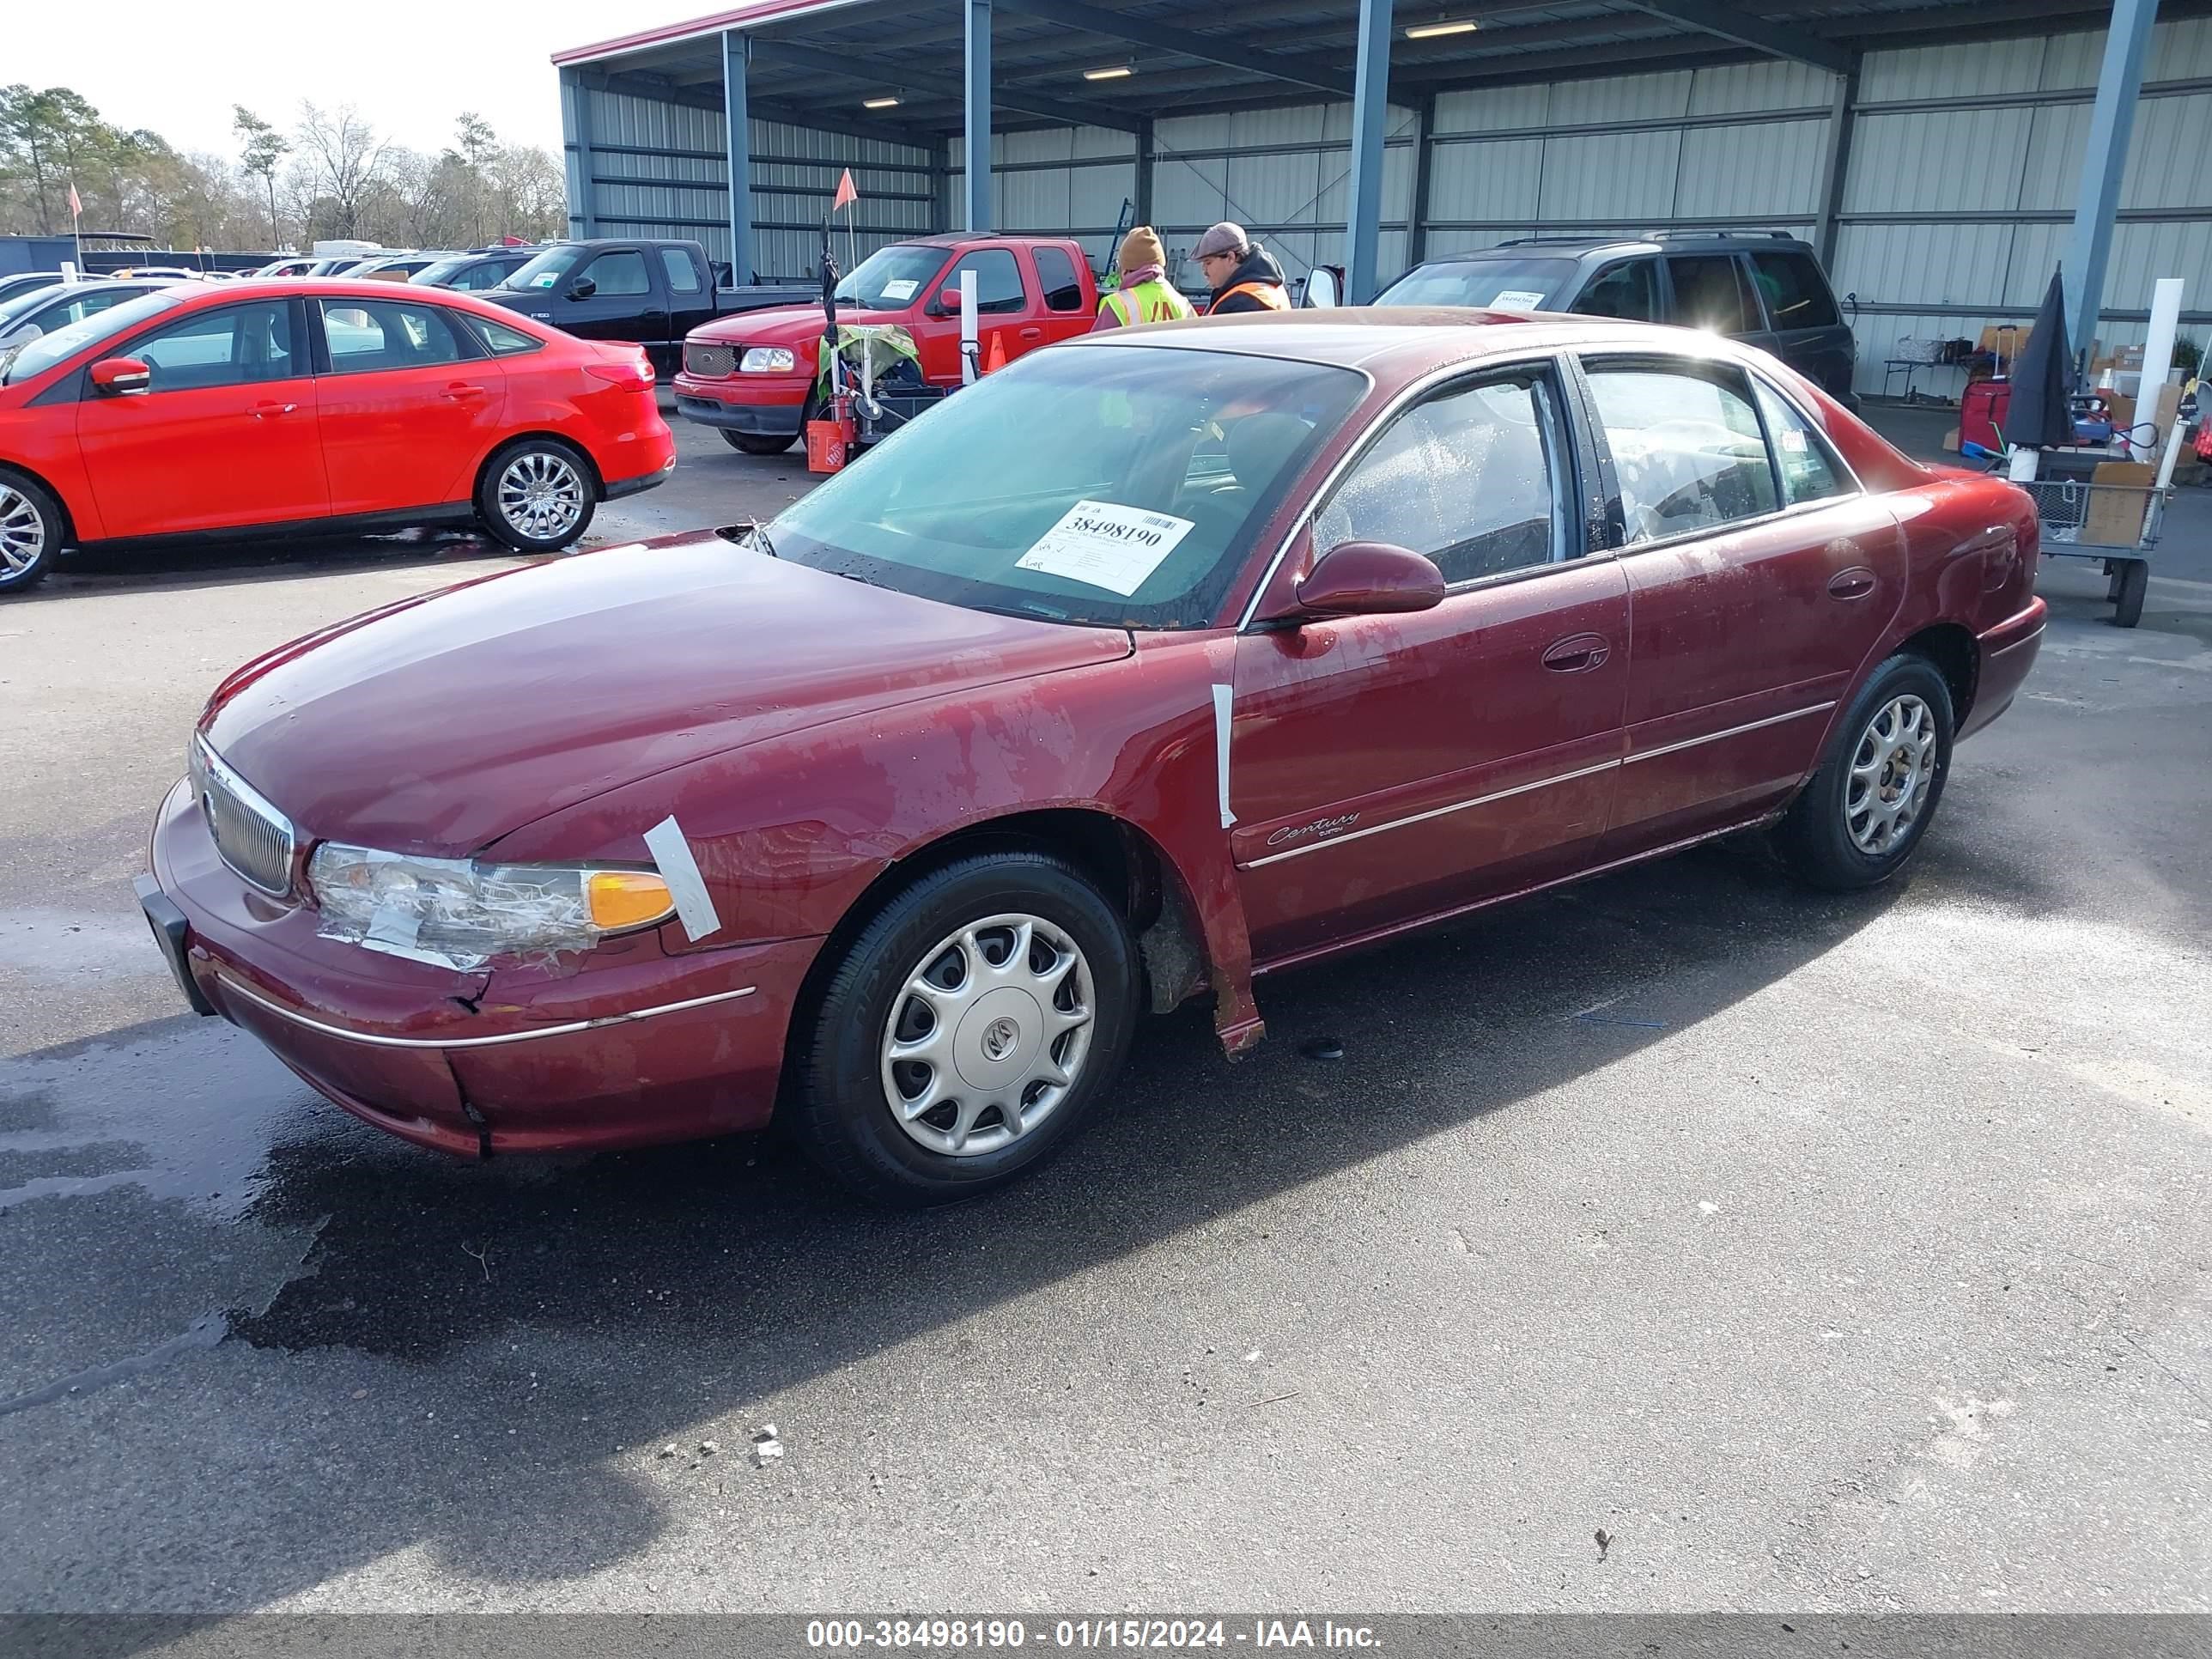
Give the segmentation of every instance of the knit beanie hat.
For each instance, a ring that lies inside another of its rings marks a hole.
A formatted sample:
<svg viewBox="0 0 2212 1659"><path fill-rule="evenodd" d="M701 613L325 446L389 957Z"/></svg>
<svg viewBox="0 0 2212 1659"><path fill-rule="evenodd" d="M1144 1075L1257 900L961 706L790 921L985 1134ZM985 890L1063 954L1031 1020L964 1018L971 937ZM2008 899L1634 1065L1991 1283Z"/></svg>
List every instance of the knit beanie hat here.
<svg viewBox="0 0 2212 1659"><path fill-rule="evenodd" d="M1165 258L1164 246L1155 230L1150 226L1138 225L1127 234L1121 246L1117 269L1124 271L1164 265Z"/></svg>

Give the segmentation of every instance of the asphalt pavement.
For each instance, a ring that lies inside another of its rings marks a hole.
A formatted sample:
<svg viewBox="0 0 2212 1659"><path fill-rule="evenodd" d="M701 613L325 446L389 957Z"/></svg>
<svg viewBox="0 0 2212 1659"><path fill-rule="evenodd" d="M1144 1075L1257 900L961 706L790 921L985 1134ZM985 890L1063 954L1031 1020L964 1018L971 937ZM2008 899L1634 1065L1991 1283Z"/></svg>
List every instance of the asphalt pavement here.
<svg viewBox="0 0 2212 1659"><path fill-rule="evenodd" d="M352 611L512 562L468 538L387 540L75 564L0 615L0 1610L1710 1609L2212 1610L2202 1537L2212 1511L2212 491L2178 510L2141 629L2113 629L2094 570L2046 566L2054 623L2021 702L1964 747L1910 882L1850 899L1803 893L1748 846L1723 844L1262 986L1268 1043L1232 1068L1195 1009L1152 1024L1110 1107L1048 1170L1000 1196L917 1216L857 1208L766 1139L585 1158L454 1162L388 1140L317 1099L242 1031L185 1013L131 901L147 827L208 690L244 658ZM600 515L605 542L764 514L806 486L802 458L745 459L690 427L674 482ZM754 1436L773 1423L783 1456L757 1467ZM1888 422L1924 447L1922 415Z"/></svg>

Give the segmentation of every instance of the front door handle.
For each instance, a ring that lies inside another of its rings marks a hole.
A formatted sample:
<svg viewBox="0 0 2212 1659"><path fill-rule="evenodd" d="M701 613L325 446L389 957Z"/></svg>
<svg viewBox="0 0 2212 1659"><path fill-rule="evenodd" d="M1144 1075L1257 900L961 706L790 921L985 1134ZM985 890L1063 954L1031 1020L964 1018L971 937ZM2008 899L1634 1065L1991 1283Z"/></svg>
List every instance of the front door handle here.
<svg viewBox="0 0 2212 1659"><path fill-rule="evenodd" d="M1601 666L1610 658L1610 644L1602 635L1587 633L1567 637L1554 643L1543 653L1541 659L1544 667L1555 672L1573 673L1592 671Z"/></svg>
<svg viewBox="0 0 2212 1659"><path fill-rule="evenodd" d="M256 404L251 411L255 419L277 418L295 411L297 407L296 403L286 402L266 401Z"/></svg>
<svg viewBox="0 0 2212 1659"><path fill-rule="evenodd" d="M485 390L482 386L463 382L453 382L446 387L442 395L447 398L456 402L471 401L485 397Z"/></svg>
<svg viewBox="0 0 2212 1659"><path fill-rule="evenodd" d="M1845 600L1857 599L1872 592L1876 585L1876 578L1874 572L1863 567L1854 567L1843 571L1832 577L1827 585L1827 592L1835 599Z"/></svg>
<svg viewBox="0 0 2212 1659"><path fill-rule="evenodd" d="M1043 330L1039 326L1026 326L1018 331L1018 337L1024 340L1036 340L1042 338Z"/></svg>

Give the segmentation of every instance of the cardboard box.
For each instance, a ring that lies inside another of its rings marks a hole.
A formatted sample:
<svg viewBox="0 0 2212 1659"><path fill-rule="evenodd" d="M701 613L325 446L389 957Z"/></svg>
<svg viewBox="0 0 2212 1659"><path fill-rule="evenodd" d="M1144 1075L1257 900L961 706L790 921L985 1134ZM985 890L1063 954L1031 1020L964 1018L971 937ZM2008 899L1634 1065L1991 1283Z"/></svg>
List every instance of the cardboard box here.
<svg viewBox="0 0 2212 1659"><path fill-rule="evenodd" d="M1954 427L1948 431L1943 437L1942 447L1947 451L1953 453L1960 453L1960 433L1959 428Z"/></svg>
<svg viewBox="0 0 2212 1659"><path fill-rule="evenodd" d="M2154 465L2127 462L2109 462L2098 465L2090 477L2093 485L2124 485L2135 488L2097 492L2092 495L2079 538L2082 544L2112 546L2133 546L2139 539L2149 498L2147 491L2155 482L2157 469Z"/></svg>

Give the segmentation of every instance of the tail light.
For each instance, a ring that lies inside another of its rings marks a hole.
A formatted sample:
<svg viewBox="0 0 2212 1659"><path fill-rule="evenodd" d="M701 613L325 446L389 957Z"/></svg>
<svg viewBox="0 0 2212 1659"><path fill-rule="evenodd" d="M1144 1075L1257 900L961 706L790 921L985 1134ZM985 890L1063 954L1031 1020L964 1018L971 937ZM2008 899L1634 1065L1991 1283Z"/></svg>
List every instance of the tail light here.
<svg viewBox="0 0 2212 1659"><path fill-rule="evenodd" d="M641 347L635 349L633 354L587 363L585 368L589 374L626 391L637 392L651 391L656 381L655 371L646 351Z"/></svg>

